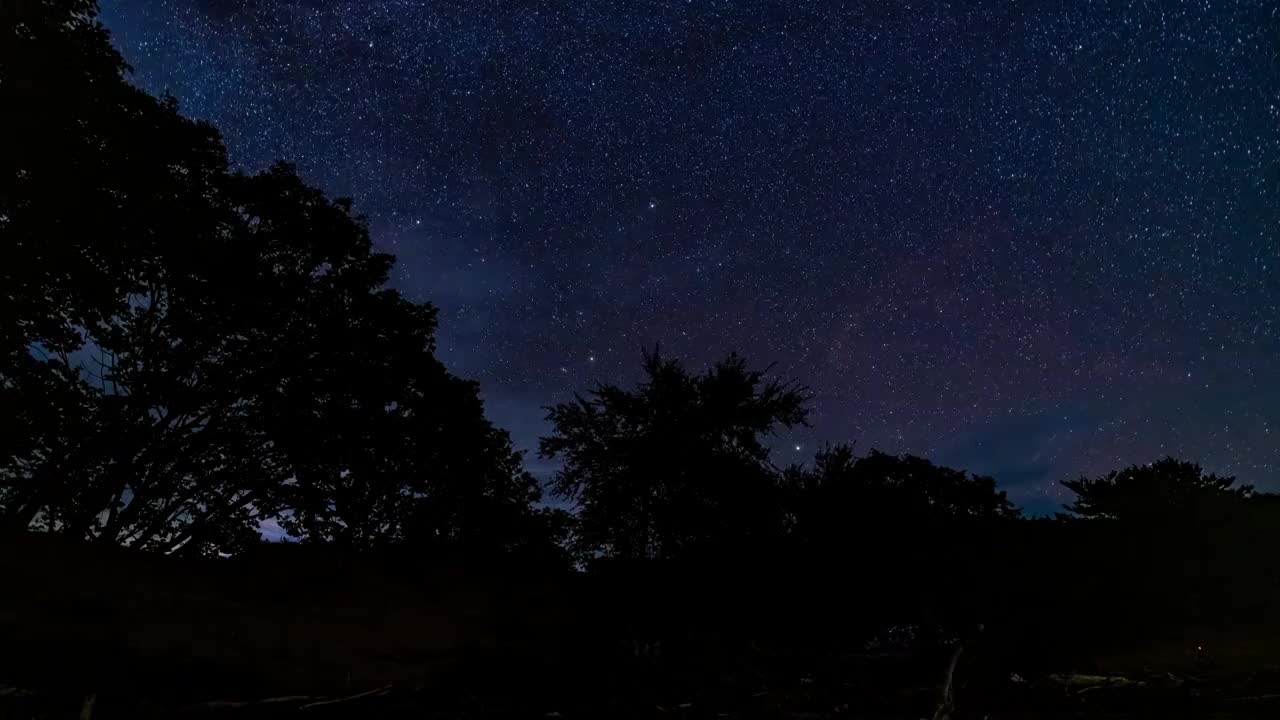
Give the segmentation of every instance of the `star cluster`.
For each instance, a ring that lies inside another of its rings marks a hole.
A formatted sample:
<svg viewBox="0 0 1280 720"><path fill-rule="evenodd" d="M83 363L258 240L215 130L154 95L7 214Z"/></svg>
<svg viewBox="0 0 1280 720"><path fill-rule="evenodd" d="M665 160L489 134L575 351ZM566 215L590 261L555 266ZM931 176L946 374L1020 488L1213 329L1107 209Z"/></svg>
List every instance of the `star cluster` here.
<svg viewBox="0 0 1280 720"><path fill-rule="evenodd" d="M995 476L1032 511L1055 507L1057 481L1172 454L1280 491L1280 16L1269 2L724 2L425 2L418 0L103 0L104 19L144 88L175 94L187 112L221 127L235 163L252 170L283 157L331 194L351 196L369 219L379 246L398 255L397 287L441 307L440 353L455 371L483 383L491 417L529 448L544 429L541 408L597 381L634 378L641 348L655 344L698 365L735 350L811 385L815 396L814 429L783 438L778 455L799 461L826 440L917 453Z"/></svg>

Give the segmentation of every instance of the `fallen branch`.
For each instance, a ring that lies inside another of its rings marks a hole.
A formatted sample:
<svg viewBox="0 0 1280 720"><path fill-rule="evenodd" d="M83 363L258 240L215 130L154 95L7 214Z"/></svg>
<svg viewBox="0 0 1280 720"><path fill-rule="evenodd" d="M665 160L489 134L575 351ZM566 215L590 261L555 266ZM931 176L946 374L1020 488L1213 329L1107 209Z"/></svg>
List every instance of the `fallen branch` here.
<svg viewBox="0 0 1280 720"><path fill-rule="evenodd" d="M963 644L957 643L956 649L952 654L948 665L941 690L940 700L933 716L933 720L948 720L954 708L953 689L955 671L964 648Z"/></svg>
<svg viewBox="0 0 1280 720"><path fill-rule="evenodd" d="M189 706L185 710L200 710L233 709L262 705L298 702L299 703L315 700L317 696L294 695L296 696L284 696L247 701L210 701Z"/></svg>
<svg viewBox="0 0 1280 720"><path fill-rule="evenodd" d="M1143 686L1147 683L1141 681L1137 681L1121 676L1111 676L1080 674L1056 674L1047 676L1050 681L1066 688L1078 688L1075 693L1080 694L1102 689Z"/></svg>
<svg viewBox="0 0 1280 720"><path fill-rule="evenodd" d="M392 686L388 685L383 687L339 698L320 700L303 705L299 708L303 710L324 706L339 704L353 701L369 697L380 696L390 692Z"/></svg>
<svg viewBox="0 0 1280 720"><path fill-rule="evenodd" d="M29 696L34 694L32 691L20 688L9 686L0 686L0 697L12 696L17 697Z"/></svg>
<svg viewBox="0 0 1280 720"><path fill-rule="evenodd" d="M1234 697L1224 699L1223 702L1230 703L1255 702L1260 702L1280 700L1280 694L1275 693L1258 695Z"/></svg>
<svg viewBox="0 0 1280 720"><path fill-rule="evenodd" d="M1123 678L1123 682L1119 682L1111 684L1085 687L1076 692L1077 696L1099 690L1132 687L1144 687L1147 683L1140 681L1131 681Z"/></svg>

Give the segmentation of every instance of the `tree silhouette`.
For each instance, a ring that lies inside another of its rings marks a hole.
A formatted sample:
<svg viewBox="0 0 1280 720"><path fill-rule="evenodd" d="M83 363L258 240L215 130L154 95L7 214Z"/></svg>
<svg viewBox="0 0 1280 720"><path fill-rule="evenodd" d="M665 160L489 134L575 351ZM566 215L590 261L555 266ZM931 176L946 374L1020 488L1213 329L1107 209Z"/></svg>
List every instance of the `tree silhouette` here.
<svg viewBox="0 0 1280 720"><path fill-rule="evenodd" d="M830 562L833 556L846 556L891 537L894 541L880 546L875 573L898 573L903 566L919 572L922 563L931 563L1006 522L1020 517L1020 513L991 478L936 465L926 459L909 455L892 455L875 450L858 457L850 445L834 445L818 451L812 467L790 467L785 474L793 525L792 542L815 563Z"/></svg>
<svg viewBox="0 0 1280 720"><path fill-rule="evenodd" d="M0 494L6 525L65 529L86 523L111 504L89 478L119 471L117 457L128 454L127 444L116 449L110 436L134 437L139 429L128 408L129 388L109 384L110 352L96 352L95 340L118 336L115 326L120 319L147 317L138 310L162 250L161 237L199 242L198 233L217 230L198 221L209 216L205 193L210 178L226 172L225 156L214 131L180 117L172 101L158 102L123 81L126 66L96 19L95 3L82 1L5 3L5 25L13 34L0 48L0 101L13 142L7 144L0 188L0 280L7 290L0 298L0 334L4 405L11 409Z"/></svg>
<svg viewBox="0 0 1280 720"><path fill-rule="evenodd" d="M7 292L0 302L0 391L6 410L0 469L0 517L9 527L32 527L148 549L227 552L256 541L261 520L276 516L301 539L364 547L387 542L416 541L507 549L544 540L549 518L532 507L540 492L504 433L485 420L476 384L456 378L434 357L435 310L385 287L394 258L374 251L366 225L346 200L330 200L282 163L254 176L231 173L217 132L180 116L172 99L156 100L130 86L91 1L6 4L18 40L4 44L0 104L19 121L17 153L6 154L0 199L0 266Z"/></svg>
<svg viewBox="0 0 1280 720"><path fill-rule="evenodd" d="M939 520L970 519L979 520L1010 519L1019 515L1004 491L997 490L994 479L936 465L924 458L910 455L895 456L873 449L867 456L858 457L849 445L837 445L818 451L812 469L793 468L788 471L788 481L802 509L797 521L803 525L843 525L851 515L866 515L898 523L916 524Z"/></svg>
<svg viewBox="0 0 1280 720"><path fill-rule="evenodd" d="M668 559L705 551L731 541L747 543L782 530L777 477L763 439L779 426L790 427L806 423L805 388L765 378L763 372L750 370L743 359L732 354L703 374L691 374L678 361L662 358L656 350L643 356L644 380L633 390L602 383L587 396L548 408L554 433L540 442L543 457L563 459L564 465L555 477L554 490L561 497L577 501L579 508L578 548L581 552L613 557Z"/></svg>
<svg viewBox="0 0 1280 720"><path fill-rule="evenodd" d="M859 457L850 445L836 445L819 450L811 467L789 467L785 478L792 520L791 542L795 567L804 569L803 579L813 596L826 605L826 616L857 627L868 618L896 617L900 623L947 616L976 621L985 616L976 610L999 591L997 538L1008 531L1020 514L991 477L974 476L910 455L893 455L874 450Z"/></svg>
<svg viewBox="0 0 1280 720"><path fill-rule="evenodd" d="M1168 457L1153 463L1131 466L1094 479L1082 478L1061 483L1077 495L1075 501L1067 507L1069 512L1081 518L1135 521L1223 510L1253 496L1253 487L1248 485L1233 487L1236 479L1204 473L1200 465Z"/></svg>
<svg viewBox="0 0 1280 720"><path fill-rule="evenodd" d="M1273 563L1262 549L1268 545L1262 504L1255 501L1252 486L1236 486L1234 478L1205 473L1199 464L1167 458L1152 463L1132 466L1093 479L1083 478L1062 483L1077 495L1061 519L1069 530L1069 551L1092 559L1094 567L1082 574L1112 591L1118 600L1107 611L1131 619L1139 616L1146 625L1157 622L1214 622L1231 617L1245 608L1256 608L1274 584Z"/></svg>

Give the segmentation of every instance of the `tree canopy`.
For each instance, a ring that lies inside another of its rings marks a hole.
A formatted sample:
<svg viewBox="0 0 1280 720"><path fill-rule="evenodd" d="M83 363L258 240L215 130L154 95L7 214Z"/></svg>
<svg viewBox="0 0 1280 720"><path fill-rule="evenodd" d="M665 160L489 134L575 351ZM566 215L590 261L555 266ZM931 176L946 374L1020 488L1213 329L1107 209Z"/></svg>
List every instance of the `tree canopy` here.
<svg viewBox="0 0 1280 720"><path fill-rule="evenodd" d="M626 558L672 558L727 541L743 542L781 528L781 511L776 493L776 469L771 465L765 438L780 427L793 427L807 422L806 389L792 383L766 379L763 371L749 369L744 359L732 354L702 374L691 373L675 360L664 358L656 351L643 355L643 379L634 390L604 383L583 397L548 408L554 432L540 442L542 456L564 461L553 482L556 495L578 503L579 551Z"/></svg>
<svg viewBox="0 0 1280 720"><path fill-rule="evenodd" d="M1248 485L1235 486L1235 479L1205 473L1199 464L1167 457L1156 462L1128 467L1094 479L1085 478L1063 481L1063 485L1075 493L1076 499L1067 508L1069 512L1081 518L1098 519L1139 520L1175 516L1185 519L1188 514L1221 510L1253 496L1253 487Z"/></svg>
<svg viewBox="0 0 1280 720"><path fill-rule="evenodd" d="M852 526L872 524L877 527L893 525L909 529L933 522L961 520L999 520L1016 518L1019 514L1005 492L997 489L995 479L937 465L926 459L910 455L892 455L874 449L864 456L857 456L850 445L837 445L822 449L816 454L813 466L789 468L787 478L797 512L796 522L807 532L823 535L845 533Z"/></svg>
<svg viewBox="0 0 1280 720"><path fill-rule="evenodd" d="M13 136L0 183L0 354L0 399L6 408L0 459L0 518L10 527L31 527L156 550L231 551L257 539L260 521L275 517L298 538L362 547L405 539L504 548L531 542L547 519L533 505L541 495L506 434L486 421L476 384L451 375L434 356L435 307L411 301L386 285L394 258L374 250L366 225L347 200L330 200L283 162L255 175L232 172L218 132L182 116L171 98L155 99L127 83L125 61L113 49L91 2L31 2L5 6L16 35L0 52L0 101Z"/></svg>

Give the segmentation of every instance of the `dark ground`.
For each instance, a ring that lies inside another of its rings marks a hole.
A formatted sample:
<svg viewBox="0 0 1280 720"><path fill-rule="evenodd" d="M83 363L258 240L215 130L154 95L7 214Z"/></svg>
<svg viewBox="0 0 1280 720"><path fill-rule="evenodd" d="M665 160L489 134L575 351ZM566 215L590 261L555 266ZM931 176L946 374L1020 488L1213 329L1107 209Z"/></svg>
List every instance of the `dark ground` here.
<svg viewBox="0 0 1280 720"><path fill-rule="evenodd" d="M815 632L812 623L764 621L767 593L719 592L691 584L632 577L625 583L505 568L481 574L458 563L427 565L390 557L350 556L277 546L245 559L194 562L70 544L45 537L6 538L0 553L0 719L79 717L335 718L410 717L932 718L956 642L964 646L954 677L954 718L1180 717L1217 718L1280 718L1280 627L1264 623L1212 631L1173 627L1136 646L1031 658L1009 650L1009 628L924 638L924 628L886 633L848 626Z"/></svg>

